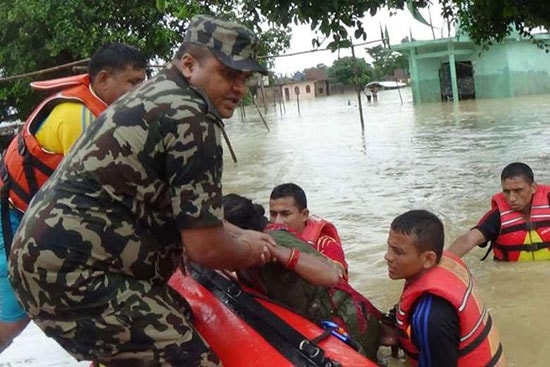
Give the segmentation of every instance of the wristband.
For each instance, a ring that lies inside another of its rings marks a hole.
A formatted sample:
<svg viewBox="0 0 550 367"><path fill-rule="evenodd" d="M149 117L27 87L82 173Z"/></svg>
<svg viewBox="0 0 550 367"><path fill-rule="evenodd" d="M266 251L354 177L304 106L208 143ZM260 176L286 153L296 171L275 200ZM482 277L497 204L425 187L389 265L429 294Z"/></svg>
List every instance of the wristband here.
<svg viewBox="0 0 550 367"><path fill-rule="evenodd" d="M285 265L285 267L291 270L293 270L295 267L296 266L301 254L299 250L293 249L292 249L288 260Z"/></svg>

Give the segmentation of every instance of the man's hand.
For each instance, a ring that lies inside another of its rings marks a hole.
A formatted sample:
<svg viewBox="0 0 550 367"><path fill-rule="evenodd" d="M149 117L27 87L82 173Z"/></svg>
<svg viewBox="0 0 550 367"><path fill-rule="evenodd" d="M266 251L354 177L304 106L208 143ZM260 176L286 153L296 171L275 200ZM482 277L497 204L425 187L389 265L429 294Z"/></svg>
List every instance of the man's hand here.
<svg viewBox="0 0 550 367"><path fill-rule="evenodd" d="M260 266L264 265L272 260L271 250L277 247L276 243L271 236L261 232L250 230L243 230L237 239L240 242L249 246L250 252L249 258L247 262L247 266Z"/></svg>

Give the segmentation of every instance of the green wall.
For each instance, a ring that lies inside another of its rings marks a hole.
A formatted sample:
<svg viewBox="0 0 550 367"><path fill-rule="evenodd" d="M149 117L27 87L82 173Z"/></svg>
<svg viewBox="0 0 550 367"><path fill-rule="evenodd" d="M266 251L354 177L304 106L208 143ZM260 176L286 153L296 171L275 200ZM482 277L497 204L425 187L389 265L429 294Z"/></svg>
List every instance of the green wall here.
<svg viewBox="0 0 550 367"><path fill-rule="evenodd" d="M492 47L488 50L482 52L480 48L470 43L471 54L460 54L455 57L455 62L466 61L472 62L474 77L476 98L501 98L526 95L550 93L550 55L546 53L528 40L512 38ZM449 56L445 54L448 45L453 39L446 40L423 41L397 45L396 49L409 57L413 95L414 103L441 102L441 95L439 77L439 70L442 64L449 62ZM412 64L411 55L415 54L420 58L423 54L435 52L436 57L431 57L416 59L416 70Z"/></svg>

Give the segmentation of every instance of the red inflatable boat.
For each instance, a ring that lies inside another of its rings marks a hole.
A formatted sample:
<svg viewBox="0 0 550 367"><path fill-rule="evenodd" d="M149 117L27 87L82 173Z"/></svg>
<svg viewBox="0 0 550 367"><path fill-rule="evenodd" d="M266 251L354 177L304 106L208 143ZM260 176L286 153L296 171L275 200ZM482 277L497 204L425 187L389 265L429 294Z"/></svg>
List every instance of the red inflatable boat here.
<svg viewBox="0 0 550 367"><path fill-rule="evenodd" d="M194 323L197 329L221 359L225 367L289 367L293 366L308 367L376 367L377 365L360 354L334 335L299 315L269 301L253 295L248 289L231 278L214 271L195 269L193 276L185 276L180 272L175 273L168 283L191 303L195 319Z"/></svg>

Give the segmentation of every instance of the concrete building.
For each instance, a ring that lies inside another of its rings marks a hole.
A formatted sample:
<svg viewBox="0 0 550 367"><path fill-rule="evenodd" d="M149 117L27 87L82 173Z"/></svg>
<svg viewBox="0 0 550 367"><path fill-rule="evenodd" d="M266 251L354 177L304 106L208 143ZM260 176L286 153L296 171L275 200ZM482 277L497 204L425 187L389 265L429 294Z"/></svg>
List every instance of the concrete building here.
<svg viewBox="0 0 550 367"><path fill-rule="evenodd" d="M282 95L285 101L295 100L299 97L301 99L310 99L315 98L320 96L324 96L328 95L328 80L310 80L308 81L298 81L284 84L279 87L281 87Z"/></svg>
<svg viewBox="0 0 550 367"><path fill-rule="evenodd" d="M502 43L493 45L488 50L484 50L469 40L467 36L461 35L450 38L427 41L415 41L392 45L392 49L401 53L408 57L413 99L415 103L421 103L443 101L455 101L476 98L499 98L550 93L550 55L540 48L534 45L532 41L515 34L505 39ZM550 35L535 35L536 39L550 43Z"/></svg>
<svg viewBox="0 0 550 367"><path fill-rule="evenodd" d="M267 103L275 103L281 101L287 102L291 101L295 101L299 98L300 100L316 98L331 95L328 80L312 80L310 81L299 81L289 82L264 88L264 91Z"/></svg>

